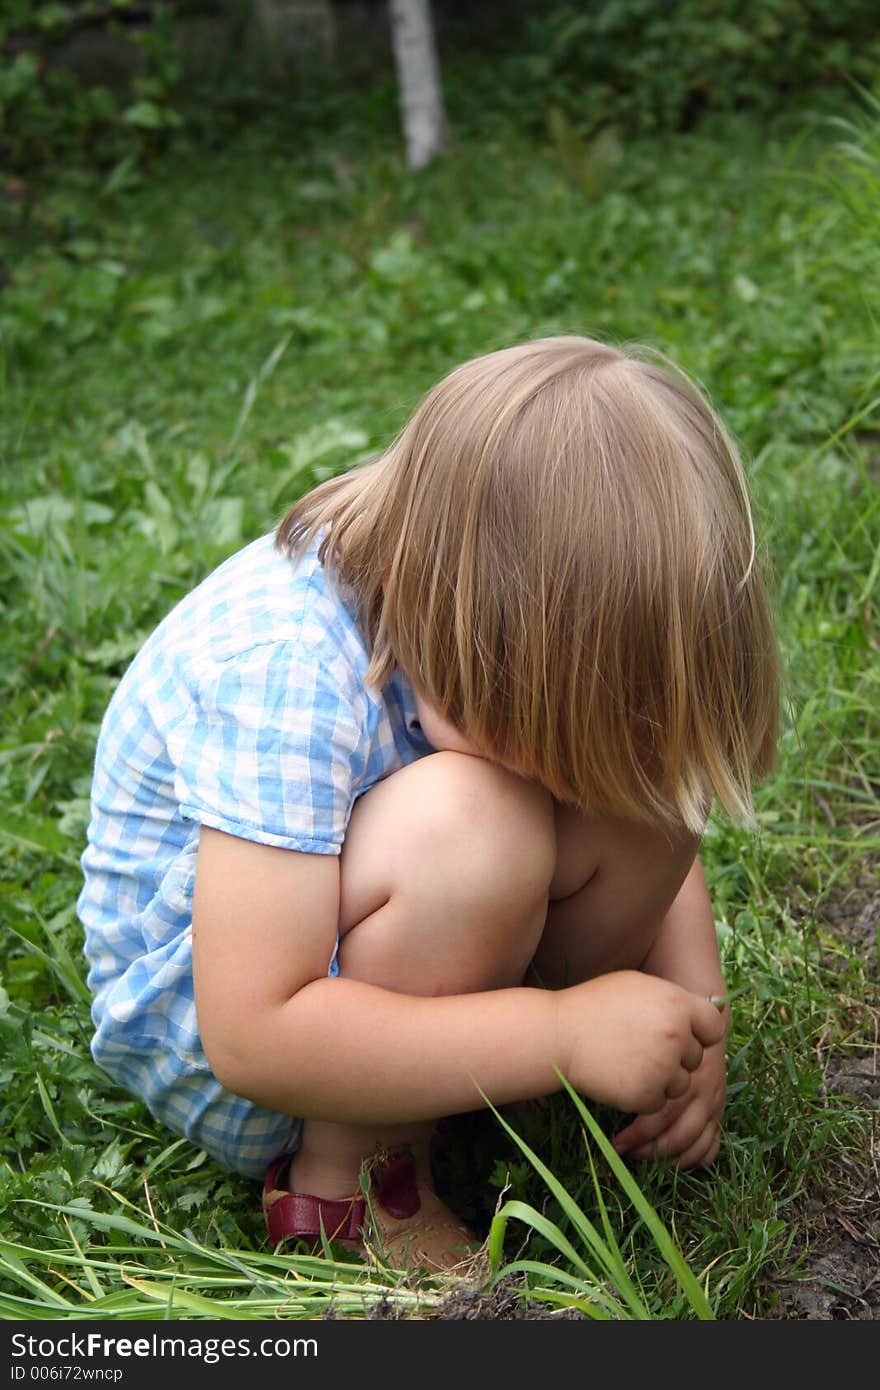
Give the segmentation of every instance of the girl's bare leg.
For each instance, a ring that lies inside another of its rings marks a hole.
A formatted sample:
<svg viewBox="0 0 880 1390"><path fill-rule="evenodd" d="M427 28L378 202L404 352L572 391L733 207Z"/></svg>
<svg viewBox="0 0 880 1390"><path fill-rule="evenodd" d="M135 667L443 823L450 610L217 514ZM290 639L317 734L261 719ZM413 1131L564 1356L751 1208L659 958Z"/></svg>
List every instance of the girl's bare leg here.
<svg viewBox="0 0 880 1390"><path fill-rule="evenodd" d="M709 997L722 996L724 989L712 908L694 837L615 820L591 821L566 808L556 807L558 859L551 886L547 923L533 963L536 977L556 989L615 969L640 969ZM685 1168L711 1163L719 1152L725 1096L725 1046L723 1040L706 1051L686 1094L667 1102L657 1113L635 1117L615 1138L616 1148L634 1159L673 1159Z"/></svg>
<svg viewBox="0 0 880 1390"><path fill-rule="evenodd" d="M552 802L544 790L473 755L447 751L424 758L382 781L356 803L342 850L339 965L341 973L394 991L416 995L460 994L520 984L544 930L556 849ZM430 1185L428 1150L433 1124L362 1127L307 1119L291 1175L292 1188L325 1197L342 1198L357 1190L361 1162L379 1147L409 1146L414 1152L421 1182Z"/></svg>
<svg viewBox="0 0 880 1390"><path fill-rule="evenodd" d="M591 819L567 807L555 806L557 861L551 884L547 922L532 965L539 980L553 989L573 984L610 971L641 968L651 952L669 910L678 895L694 861L698 846L697 838L610 817Z"/></svg>

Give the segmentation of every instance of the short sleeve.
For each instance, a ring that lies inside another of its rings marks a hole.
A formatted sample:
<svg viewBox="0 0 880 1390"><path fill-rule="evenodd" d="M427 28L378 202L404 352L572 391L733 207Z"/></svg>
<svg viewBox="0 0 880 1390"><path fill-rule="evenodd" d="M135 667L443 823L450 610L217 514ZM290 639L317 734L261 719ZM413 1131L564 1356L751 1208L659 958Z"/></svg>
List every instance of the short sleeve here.
<svg viewBox="0 0 880 1390"><path fill-rule="evenodd" d="M168 740L175 767L175 790L183 817L264 844L321 853L339 853L358 782L362 774L364 709L343 673L330 667L296 641L268 643L199 672L190 685L187 713Z"/></svg>

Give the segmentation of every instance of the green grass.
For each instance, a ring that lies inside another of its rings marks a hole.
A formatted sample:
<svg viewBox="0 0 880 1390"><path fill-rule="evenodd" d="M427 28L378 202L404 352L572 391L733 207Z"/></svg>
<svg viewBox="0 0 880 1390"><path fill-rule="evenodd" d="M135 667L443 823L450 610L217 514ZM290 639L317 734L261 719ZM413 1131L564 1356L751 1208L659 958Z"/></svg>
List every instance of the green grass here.
<svg viewBox="0 0 880 1390"><path fill-rule="evenodd" d="M734 1012L726 1147L711 1174L640 1167L635 1190L568 1094L512 1117L513 1135L491 1113L463 1122L445 1164L466 1214L491 1235L495 1278L506 1268L533 1296L612 1316L753 1318L774 1312L774 1283L803 1248L805 1195L827 1192L842 1159L866 1152L869 1110L822 1088L825 1060L869 1046L878 967L829 927L829 909L876 867L880 830L877 654L880 274L877 267L880 120L855 98L843 124L784 118L770 127L741 118L575 158L570 143L530 144L511 129L472 139L416 179L405 172L382 110L308 145L267 131L244 134L223 151L193 148L140 173L67 171L3 214L9 283L0 296L2 725L0 740L0 1204L0 1314L7 1317L317 1317L330 1305L353 1317L384 1292L428 1316L444 1296L444 1280L413 1294L391 1271L274 1257L265 1247L254 1189L165 1132L94 1067L75 905L93 745L105 703L127 662L162 613L221 559L274 523L303 489L391 438L429 384L457 361L523 337L564 330L657 344L704 383L746 452L773 575L790 700L779 767L760 790L757 836L713 820L704 848ZM680 1248L689 1274L683 1276L651 1213Z"/></svg>

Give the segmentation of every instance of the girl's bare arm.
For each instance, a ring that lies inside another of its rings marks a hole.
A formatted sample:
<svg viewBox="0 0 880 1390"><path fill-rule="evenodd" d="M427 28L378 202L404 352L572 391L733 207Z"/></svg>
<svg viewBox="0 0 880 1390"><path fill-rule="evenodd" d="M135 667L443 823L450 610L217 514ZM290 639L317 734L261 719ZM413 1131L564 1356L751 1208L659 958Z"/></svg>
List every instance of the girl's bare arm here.
<svg viewBox="0 0 880 1390"><path fill-rule="evenodd" d="M339 904L339 857L270 848L204 828L201 833L194 904L193 945L196 1000L200 1034L211 1066L225 1086L261 1104L286 1113L357 1123L412 1121L470 1109L480 1104L475 1080L498 1102L547 1093L558 1086L552 1062L559 1061L554 1003L538 988L446 997L417 997L395 993L345 977L327 978L327 968L335 945Z"/></svg>
<svg viewBox="0 0 880 1390"><path fill-rule="evenodd" d="M339 859L267 847L203 828L198 856L193 931L195 990L200 1033L212 1070L228 1088L281 1113L364 1124L417 1121L479 1106L478 1086L497 1104L549 1094L559 1088L556 1064L587 1095L626 1110L655 1110L669 1094L684 1092L700 1052L719 1037L718 1010L677 986L626 970L561 991L519 988L440 997L408 996L326 973L335 941L339 902Z"/></svg>

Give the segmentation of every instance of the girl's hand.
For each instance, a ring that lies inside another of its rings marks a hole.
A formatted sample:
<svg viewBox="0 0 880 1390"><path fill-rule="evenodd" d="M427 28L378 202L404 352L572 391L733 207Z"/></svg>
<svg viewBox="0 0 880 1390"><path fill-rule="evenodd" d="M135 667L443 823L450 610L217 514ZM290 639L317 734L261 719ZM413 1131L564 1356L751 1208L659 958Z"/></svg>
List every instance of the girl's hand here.
<svg viewBox="0 0 880 1390"><path fill-rule="evenodd" d="M567 1059L566 1078L578 1089L599 1102L621 1110L654 1116L666 1113L670 1101L685 1101L692 1094L695 1076L702 1072L706 1050L719 1049L722 1059L721 1090L723 1098L723 1038L726 1031L725 1020L706 995L698 995L669 981L634 970L612 972L558 992L560 1056ZM714 1098L718 1080L716 1063L709 1063L698 1093ZM706 1099L702 1110L705 1128L710 1104ZM645 1131L640 1142L647 1143L652 1135Z"/></svg>
<svg viewBox="0 0 880 1390"><path fill-rule="evenodd" d="M657 1113L638 1116L615 1137L613 1144L619 1154L633 1160L673 1160L684 1169L713 1163L720 1149L722 1118L726 1096L726 1066L724 1041L706 1049L701 1064L691 1076L689 1089L682 1097L668 1101Z"/></svg>

